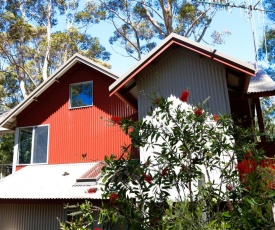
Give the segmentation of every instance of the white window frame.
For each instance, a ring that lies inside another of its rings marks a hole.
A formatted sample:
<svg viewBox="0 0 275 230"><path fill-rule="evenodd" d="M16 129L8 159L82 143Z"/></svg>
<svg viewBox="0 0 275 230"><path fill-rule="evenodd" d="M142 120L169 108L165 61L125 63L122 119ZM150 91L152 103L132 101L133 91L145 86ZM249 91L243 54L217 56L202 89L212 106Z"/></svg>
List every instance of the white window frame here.
<svg viewBox="0 0 275 230"><path fill-rule="evenodd" d="M49 150L50 126L50 125L46 124L48 125L44 125L30 126L20 127L16 128L15 135L14 155L13 162L13 172L15 172L16 166L25 165L31 165L44 164L48 164ZM35 128L38 127L43 127L46 126L48 127L47 144L47 151L46 162L40 163L33 163L33 154L34 146ZM30 163L19 164L19 151L20 129L24 129L25 128L32 128L32 141L31 154L31 158Z"/></svg>
<svg viewBox="0 0 275 230"><path fill-rule="evenodd" d="M69 109L75 109L79 108L92 107L93 105L94 100L93 93L94 88L93 85L94 87L93 81L84 81L86 82L81 82L73 83L69 85ZM76 85L84 84L87 83L91 83L92 85L92 101L91 105L80 106L74 107L71 106L71 86Z"/></svg>

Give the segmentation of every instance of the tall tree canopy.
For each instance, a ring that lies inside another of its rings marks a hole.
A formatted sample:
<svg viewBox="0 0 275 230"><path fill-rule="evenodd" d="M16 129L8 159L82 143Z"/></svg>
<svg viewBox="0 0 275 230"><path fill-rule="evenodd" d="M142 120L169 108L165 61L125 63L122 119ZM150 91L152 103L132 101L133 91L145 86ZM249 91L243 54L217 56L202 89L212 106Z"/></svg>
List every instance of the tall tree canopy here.
<svg viewBox="0 0 275 230"><path fill-rule="evenodd" d="M265 70L275 81L275 30L274 26L272 26L274 23L270 23L271 26L270 26L266 28L265 36L263 37L262 42L259 49L259 59L261 60L265 60L267 65L266 67L265 65ZM266 13L268 17L271 21L275 22L275 2L272 0L264 0L263 4L265 9L267 10Z"/></svg>
<svg viewBox="0 0 275 230"><path fill-rule="evenodd" d="M110 54L100 43L98 38L86 33L85 26L99 22L100 15L95 4L90 3L88 8L92 14L87 17L83 17L82 7L79 0L28 0L24 1L14 0L0 0L0 82L1 80L0 94L2 110L13 106L28 95L34 88L44 80L69 58L77 52L94 60L100 59L104 61L109 59ZM82 29L78 28L81 22Z"/></svg>
<svg viewBox="0 0 275 230"><path fill-rule="evenodd" d="M203 5L194 0L100 0L102 9L105 13L104 18L114 26L115 30L109 40L111 44L116 44L126 50L127 55L136 59L136 60L140 60L142 55L155 47L157 39L163 39L173 32L187 37L191 37L198 42L200 42L209 26L213 17L217 10L211 6Z"/></svg>

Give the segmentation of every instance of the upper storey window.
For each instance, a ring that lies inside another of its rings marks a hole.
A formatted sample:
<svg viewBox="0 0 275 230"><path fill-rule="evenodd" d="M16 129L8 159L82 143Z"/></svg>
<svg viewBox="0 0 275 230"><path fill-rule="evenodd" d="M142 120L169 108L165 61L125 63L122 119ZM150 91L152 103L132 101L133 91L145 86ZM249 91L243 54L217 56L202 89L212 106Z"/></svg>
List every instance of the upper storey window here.
<svg viewBox="0 0 275 230"><path fill-rule="evenodd" d="M93 104L93 83L92 81L88 81L88 82L77 83L73 84L70 85L70 108L79 108L83 107L92 106Z"/></svg>

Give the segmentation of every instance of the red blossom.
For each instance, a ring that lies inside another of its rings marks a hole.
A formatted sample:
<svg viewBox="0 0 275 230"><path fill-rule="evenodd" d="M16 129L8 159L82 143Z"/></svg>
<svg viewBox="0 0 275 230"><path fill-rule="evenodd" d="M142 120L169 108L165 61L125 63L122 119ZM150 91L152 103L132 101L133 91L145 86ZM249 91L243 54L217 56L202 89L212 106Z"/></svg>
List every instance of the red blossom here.
<svg viewBox="0 0 275 230"><path fill-rule="evenodd" d="M100 228L94 228L94 230L103 230Z"/></svg>
<svg viewBox="0 0 275 230"><path fill-rule="evenodd" d="M182 91L182 92L179 98L179 99L184 102L187 102L188 98L190 94L190 92L186 90Z"/></svg>
<svg viewBox="0 0 275 230"><path fill-rule="evenodd" d="M115 204L118 198L118 194L116 193L112 193L111 195L110 193L109 200L110 198L110 203L113 204Z"/></svg>
<svg viewBox="0 0 275 230"><path fill-rule="evenodd" d="M150 184L152 180L152 179L151 175L147 174L144 175L144 180L148 183Z"/></svg>
<svg viewBox="0 0 275 230"><path fill-rule="evenodd" d="M233 189L233 186L230 184L229 184L225 187L230 191L234 190Z"/></svg>
<svg viewBox="0 0 275 230"><path fill-rule="evenodd" d="M162 170L161 174L162 176L166 176L168 171L168 167L166 167Z"/></svg>
<svg viewBox="0 0 275 230"><path fill-rule="evenodd" d="M221 117L215 114L213 116L214 121L217 122L218 122L218 121L220 118Z"/></svg>
<svg viewBox="0 0 275 230"><path fill-rule="evenodd" d="M270 183L270 187L269 185L270 189L271 189L275 190L275 183Z"/></svg>
<svg viewBox="0 0 275 230"><path fill-rule="evenodd" d="M202 110L199 108L198 108L194 110L194 114L198 116L199 117L203 114Z"/></svg>
<svg viewBox="0 0 275 230"><path fill-rule="evenodd" d="M150 165L150 161L148 159L145 164L146 168L147 167Z"/></svg>
<svg viewBox="0 0 275 230"><path fill-rule="evenodd" d="M248 151L246 155L245 156L246 159L250 159L252 154L252 151Z"/></svg>
<svg viewBox="0 0 275 230"><path fill-rule="evenodd" d="M154 104L157 105L160 103L161 99L159 98L157 98L154 100Z"/></svg>
<svg viewBox="0 0 275 230"><path fill-rule="evenodd" d="M181 167L181 171L187 171L188 169L186 165L182 165Z"/></svg>
<svg viewBox="0 0 275 230"><path fill-rule="evenodd" d="M122 118L120 117L116 117L112 116L111 118L111 122L112 121L117 124L120 124L122 120Z"/></svg>
<svg viewBox="0 0 275 230"><path fill-rule="evenodd" d="M130 133L134 132L134 128L132 127L128 127L128 134L132 134Z"/></svg>
<svg viewBox="0 0 275 230"><path fill-rule="evenodd" d="M97 189L98 188L90 188L86 191L89 193L96 193Z"/></svg>

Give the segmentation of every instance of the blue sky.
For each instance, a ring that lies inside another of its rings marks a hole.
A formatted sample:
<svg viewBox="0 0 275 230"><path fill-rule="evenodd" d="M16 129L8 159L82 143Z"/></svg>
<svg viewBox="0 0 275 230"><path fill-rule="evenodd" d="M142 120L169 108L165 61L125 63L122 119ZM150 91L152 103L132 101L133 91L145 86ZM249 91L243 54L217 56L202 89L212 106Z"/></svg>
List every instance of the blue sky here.
<svg viewBox="0 0 275 230"><path fill-rule="evenodd" d="M225 38L225 44L213 46L219 51L238 59L245 61L255 61L255 55L253 41L253 37L250 20L247 17L243 10L235 8L230 11L221 10L216 14L204 39L209 43L211 43L211 39L210 35L213 30L222 31L227 30L231 32L231 34ZM100 42L105 46L108 51L112 53L111 58L109 62L112 66L112 70L119 74L123 74L137 62L132 58L128 57L124 57L120 55L115 53L108 41L109 38L112 33L110 32L114 29L106 24L104 25L99 25L94 26L93 31L97 31L96 36L100 37ZM262 38L263 32L263 13L255 11L253 15L255 26L255 37L257 45L258 45ZM202 42L202 44L209 46L211 45ZM116 46L113 47L118 50Z"/></svg>

